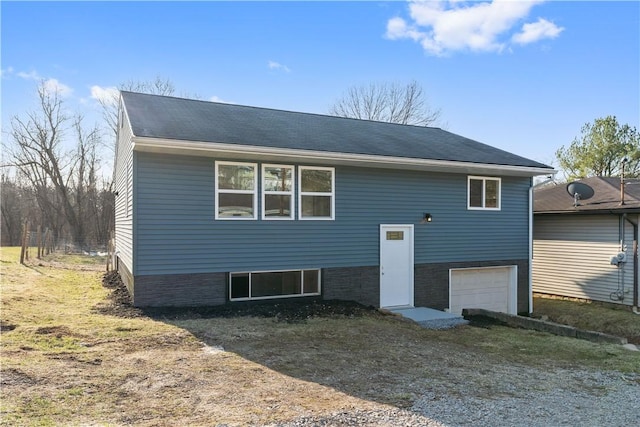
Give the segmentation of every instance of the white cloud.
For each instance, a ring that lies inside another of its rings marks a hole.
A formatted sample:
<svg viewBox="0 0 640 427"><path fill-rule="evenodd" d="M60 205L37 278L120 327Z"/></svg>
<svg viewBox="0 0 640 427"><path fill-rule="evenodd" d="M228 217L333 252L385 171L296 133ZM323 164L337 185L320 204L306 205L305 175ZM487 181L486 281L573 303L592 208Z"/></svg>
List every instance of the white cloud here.
<svg viewBox="0 0 640 427"><path fill-rule="evenodd" d="M288 73L291 71L290 68L285 65L279 63L275 61L269 60L268 63L268 68L272 70L279 70Z"/></svg>
<svg viewBox="0 0 640 427"><path fill-rule="evenodd" d="M54 78L50 78L43 81L43 85L45 90L50 93L56 93L62 96L69 96L73 91L73 89Z"/></svg>
<svg viewBox="0 0 640 427"><path fill-rule="evenodd" d="M407 26L407 24L405 20L399 17L396 17L389 20L387 24L387 31L386 36L391 39L394 40L402 38L410 38L415 41L419 41L425 37L426 37L426 34L419 31L412 27Z"/></svg>
<svg viewBox="0 0 640 427"><path fill-rule="evenodd" d="M509 46L510 37L516 25L527 17L534 6L542 2L541 0L522 1L496 0L489 2L470 2L454 0L456 1L409 1L409 21L397 16L388 20L385 36L390 40L410 39L421 44L427 53L434 55L444 55L455 51L500 52ZM541 18L537 23L525 24L522 28L521 36L512 36L512 41L520 44L529 43L541 38L556 37L562 29Z"/></svg>
<svg viewBox="0 0 640 427"><path fill-rule="evenodd" d="M564 29L563 27L559 27L553 23L541 18L539 18L537 22L524 24L521 31L513 36L512 41L521 45L532 43L547 38L556 38Z"/></svg>
<svg viewBox="0 0 640 427"><path fill-rule="evenodd" d="M13 67L10 66L5 69L0 69L0 76L1 78L5 78L13 74L14 72L14 71Z"/></svg>
<svg viewBox="0 0 640 427"><path fill-rule="evenodd" d="M27 72L21 71L16 74L17 76L26 80L42 80L42 78L35 70L31 70L33 71Z"/></svg>
<svg viewBox="0 0 640 427"><path fill-rule="evenodd" d="M96 100L102 104L111 105L115 105L118 103L119 95L119 90L115 87L103 87L96 85L90 87L91 94L91 98Z"/></svg>
<svg viewBox="0 0 640 427"><path fill-rule="evenodd" d="M224 103L231 103L228 101L226 101L222 99L217 96L214 95L209 98L209 101L213 102Z"/></svg>
<svg viewBox="0 0 640 427"><path fill-rule="evenodd" d="M68 96L72 94L73 90L72 88L62 83L58 80L54 78L45 78L40 75L37 71L33 70L28 72L21 71L16 73L17 76L23 79L28 80L32 80L36 81L41 82L45 90L50 93L57 92L61 96Z"/></svg>

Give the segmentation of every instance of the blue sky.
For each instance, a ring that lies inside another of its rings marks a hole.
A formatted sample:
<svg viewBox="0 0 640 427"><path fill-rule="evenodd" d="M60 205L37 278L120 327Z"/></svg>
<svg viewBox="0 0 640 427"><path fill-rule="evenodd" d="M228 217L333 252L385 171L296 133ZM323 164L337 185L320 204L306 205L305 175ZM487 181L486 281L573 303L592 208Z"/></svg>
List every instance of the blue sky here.
<svg viewBox="0 0 640 427"><path fill-rule="evenodd" d="M10 118L35 106L35 86L40 79L61 92L69 109L83 112L88 120L100 120L96 97L129 80L153 80L157 75L173 81L178 94L247 105L325 114L331 105L349 86L381 82L406 83L415 78L422 86L432 106L442 110L442 128L550 165L555 161L555 150L573 140L583 124L607 115L616 115L619 121L640 128L640 2L519 2L276 2L1 2L1 89L3 140Z"/></svg>

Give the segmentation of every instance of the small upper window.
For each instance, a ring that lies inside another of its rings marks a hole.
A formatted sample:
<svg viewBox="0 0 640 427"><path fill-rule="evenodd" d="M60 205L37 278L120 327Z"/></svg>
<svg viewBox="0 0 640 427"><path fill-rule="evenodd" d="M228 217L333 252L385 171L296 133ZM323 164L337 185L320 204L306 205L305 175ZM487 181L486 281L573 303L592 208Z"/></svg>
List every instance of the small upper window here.
<svg viewBox="0 0 640 427"><path fill-rule="evenodd" d="M257 165L253 163L221 162L216 162L215 167L216 187L215 200L216 206L215 219L257 219L257 212L256 208L257 204L256 196L257 180Z"/></svg>
<svg viewBox="0 0 640 427"><path fill-rule="evenodd" d="M477 209L500 210L501 204L501 178L469 176L468 179L468 209Z"/></svg>
<svg viewBox="0 0 640 427"><path fill-rule="evenodd" d="M299 219L303 220L314 219L321 219L330 220L334 219L335 205L334 195L335 191L334 168L322 167L313 167L299 166L299 186L300 186L298 206L299 212Z"/></svg>
<svg viewBox="0 0 640 427"><path fill-rule="evenodd" d="M262 218L270 220L273 219L294 219L294 214L293 204L294 200L294 166L271 165L265 164L262 167Z"/></svg>

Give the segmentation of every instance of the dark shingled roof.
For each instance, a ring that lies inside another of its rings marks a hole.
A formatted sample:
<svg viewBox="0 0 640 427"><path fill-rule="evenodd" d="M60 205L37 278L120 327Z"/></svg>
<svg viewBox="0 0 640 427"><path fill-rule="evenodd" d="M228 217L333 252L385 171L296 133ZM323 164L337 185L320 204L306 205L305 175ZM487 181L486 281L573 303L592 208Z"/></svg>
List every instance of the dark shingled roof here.
<svg viewBox="0 0 640 427"><path fill-rule="evenodd" d="M579 206L574 207L574 199L567 191L567 184L552 184L534 189L534 212L539 214L546 213L599 213L613 211L621 212L625 211L640 212L640 179L625 179L625 205L620 205L620 178L614 177L591 177L577 181L588 185L594 189L594 197L579 201Z"/></svg>
<svg viewBox="0 0 640 427"><path fill-rule="evenodd" d="M253 107L128 92L122 92L123 101L135 136L205 142L212 142L289 149L437 160L455 161L488 164L553 169L548 166L437 128L413 126Z"/></svg>

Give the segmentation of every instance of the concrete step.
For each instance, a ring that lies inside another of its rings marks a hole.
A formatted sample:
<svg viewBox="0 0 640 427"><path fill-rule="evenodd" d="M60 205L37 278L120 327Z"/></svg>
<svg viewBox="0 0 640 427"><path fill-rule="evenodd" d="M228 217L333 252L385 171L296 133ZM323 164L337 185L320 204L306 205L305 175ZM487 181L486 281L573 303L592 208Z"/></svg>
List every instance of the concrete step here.
<svg viewBox="0 0 640 427"><path fill-rule="evenodd" d="M411 320L428 329L449 329L461 325L470 323L461 316L425 307L410 307L392 308L394 307L386 309L395 314Z"/></svg>

